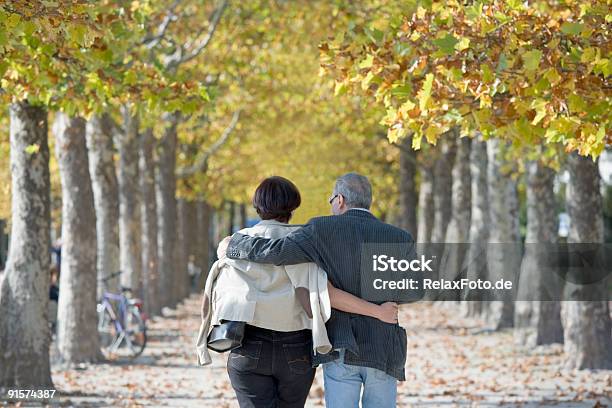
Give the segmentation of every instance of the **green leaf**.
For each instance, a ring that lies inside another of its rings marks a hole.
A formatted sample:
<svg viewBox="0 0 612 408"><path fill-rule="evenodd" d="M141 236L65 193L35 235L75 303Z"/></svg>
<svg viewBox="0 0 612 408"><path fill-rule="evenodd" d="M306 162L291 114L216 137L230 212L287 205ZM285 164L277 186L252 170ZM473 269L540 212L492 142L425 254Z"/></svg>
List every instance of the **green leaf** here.
<svg viewBox="0 0 612 408"><path fill-rule="evenodd" d="M199 94L201 98L205 101L209 102L210 100L210 96L205 86L201 86L199 90Z"/></svg>
<svg viewBox="0 0 612 408"><path fill-rule="evenodd" d="M391 94L394 96L402 97L402 98L411 96L412 92L412 88L410 84L403 84L401 85L393 85L391 90Z"/></svg>
<svg viewBox="0 0 612 408"><path fill-rule="evenodd" d="M577 23L565 22L561 27L561 31L566 34L571 35L578 35L582 33L585 27L584 24Z"/></svg>
<svg viewBox="0 0 612 408"><path fill-rule="evenodd" d="M470 44L470 42L469 38L465 37L463 37L455 46L454 48L458 51L462 51L469 48Z"/></svg>
<svg viewBox="0 0 612 408"><path fill-rule="evenodd" d="M526 52L522 55L525 71L532 72L537 70L539 66L542 55L542 52L539 50L534 50Z"/></svg>
<svg viewBox="0 0 612 408"><path fill-rule="evenodd" d="M371 41L375 43L378 43L382 41L384 37L384 32L381 31L375 28L371 29L367 27L364 31Z"/></svg>
<svg viewBox="0 0 612 408"><path fill-rule="evenodd" d="M9 66L8 62L7 62L3 60L1 61L0 62L0 77L1 79L4 75Z"/></svg>
<svg viewBox="0 0 612 408"><path fill-rule="evenodd" d="M577 113L584 112L587 110L587 106L583 98L578 95L572 93L568 97L568 107L571 113Z"/></svg>
<svg viewBox="0 0 612 408"><path fill-rule="evenodd" d="M422 139L422 135L418 135L415 133L412 138L412 146L413 150L420 150L421 146Z"/></svg>
<svg viewBox="0 0 612 408"><path fill-rule="evenodd" d="M396 54L400 57L404 57L411 54L412 50L412 48L409 44L401 42L399 42L395 44L394 49Z"/></svg>
<svg viewBox="0 0 612 408"><path fill-rule="evenodd" d="M493 72L492 71L488 64L485 63L480 65L480 68L482 72L482 78L484 82L493 82L494 78Z"/></svg>
<svg viewBox="0 0 612 408"><path fill-rule="evenodd" d="M346 93L347 89L347 85L343 82L336 81L335 83L334 94L336 96L342 95L342 94Z"/></svg>
<svg viewBox="0 0 612 408"><path fill-rule="evenodd" d="M434 75L430 73L426 75L423 87L419 93L418 99L419 101L419 108L422 112L425 110L430 97L432 88Z"/></svg>
<svg viewBox="0 0 612 408"><path fill-rule="evenodd" d="M362 69L369 68L372 66L373 62L373 55L369 54L359 65L359 68Z"/></svg>
<svg viewBox="0 0 612 408"><path fill-rule="evenodd" d="M498 66L497 64L496 72L499 73L507 68L508 68L508 61L507 57L505 53L501 53L499 59Z"/></svg>
<svg viewBox="0 0 612 408"><path fill-rule="evenodd" d="M371 71L369 71L366 76L361 82L361 89L365 91L366 90L367 90L374 79L375 78L375 74Z"/></svg>
<svg viewBox="0 0 612 408"><path fill-rule="evenodd" d="M605 135L605 126L603 125L601 125L596 135L596 143L601 143L604 141Z"/></svg>
<svg viewBox="0 0 612 408"><path fill-rule="evenodd" d="M70 24L66 29L67 33L67 37L73 41L75 43L79 45L83 44L85 37L86 33L86 29L84 26L76 24Z"/></svg>
<svg viewBox="0 0 612 408"><path fill-rule="evenodd" d="M441 52L447 55L452 55L455 51L455 45L459 43L459 40L452 35L448 34L442 38L434 39L432 44L436 45Z"/></svg>
<svg viewBox="0 0 612 408"><path fill-rule="evenodd" d="M547 112L546 108L547 104L545 100L536 100L532 105L533 107L536 111L536 115L531 123L531 124L535 126L536 125L546 116Z"/></svg>

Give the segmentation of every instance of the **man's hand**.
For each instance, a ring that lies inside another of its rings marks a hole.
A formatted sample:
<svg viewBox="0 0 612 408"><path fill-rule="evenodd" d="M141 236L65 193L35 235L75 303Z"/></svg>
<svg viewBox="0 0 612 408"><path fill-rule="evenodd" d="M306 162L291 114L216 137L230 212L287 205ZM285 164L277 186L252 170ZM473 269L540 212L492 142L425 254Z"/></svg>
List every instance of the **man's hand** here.
<svg viewBox="0 0 612 408"><path fill-rule="evenodd" d="M382 321L388 323L394 324L398 323L398 311L399 307L397 303L391 302L387 302L378 306L379 312L377 318Z"/></svg>
<svg viewBox="0 0 612 408"><path fill-rule="evenodd" d="M223 260L223 259L227 258L226 252L229 245L230 239L231 241L231 236L226 236L219 244L217 250L217 256L219 260Z"/></svg>

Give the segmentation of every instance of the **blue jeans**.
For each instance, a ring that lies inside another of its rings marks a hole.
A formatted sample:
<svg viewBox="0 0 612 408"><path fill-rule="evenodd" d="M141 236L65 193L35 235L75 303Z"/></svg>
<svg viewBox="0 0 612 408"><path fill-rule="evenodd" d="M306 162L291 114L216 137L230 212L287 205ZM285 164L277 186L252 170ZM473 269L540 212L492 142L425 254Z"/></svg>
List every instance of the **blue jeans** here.
<svg viewBox="0 0 612 408"><path fill-rule="evenodd" d="M350 365L343 363L345 350L341 350L339 359L323 365L325 393L325 403L327 408L359 408L359 402L361 396L362 408L396 408L397 386L397 380L384 372L374 368ZM360 394L363 384L363 395Z"/></svg>

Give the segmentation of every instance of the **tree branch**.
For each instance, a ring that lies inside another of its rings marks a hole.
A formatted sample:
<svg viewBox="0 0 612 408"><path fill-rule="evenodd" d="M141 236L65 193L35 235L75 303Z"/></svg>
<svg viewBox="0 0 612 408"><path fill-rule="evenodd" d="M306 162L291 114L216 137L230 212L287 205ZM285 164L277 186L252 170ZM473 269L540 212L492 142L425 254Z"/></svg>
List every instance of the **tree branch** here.
<svg viewBox="0 0 612 408"><path fill-rule="evenodd" d="M233 114L231 122L224 130L219 138L194 165L184 168L177 169L176 174L177 178L186 178L200 172L206 173L209 159L218 151L229 138L238 123L241 112L241 108Z"/></svg>
<svg viewBox="0 0 612 408"><path fill-rule="evenodd" d="M215 32L220 21L222 15L224 11L228 4L228 0L223 0L219 7L214 11L210 19L207 33L189 53L183 56L178 60L177 65L187 62L198 56L208 45L212 39ZM201 32L195 37L197 38Z"/></svg>
<svg viewBox="0 0 612 408"><path fill-rule="evenodd" d="M168 12L159 26L157 30L157 35L150 37L146 37L141 43L146 46L149 50L157 46L164 37L169 26L171 22L176 21L177 17L174 12L176 8L180 3L180 0L175 0L173 4L168 8Z"/></svg>

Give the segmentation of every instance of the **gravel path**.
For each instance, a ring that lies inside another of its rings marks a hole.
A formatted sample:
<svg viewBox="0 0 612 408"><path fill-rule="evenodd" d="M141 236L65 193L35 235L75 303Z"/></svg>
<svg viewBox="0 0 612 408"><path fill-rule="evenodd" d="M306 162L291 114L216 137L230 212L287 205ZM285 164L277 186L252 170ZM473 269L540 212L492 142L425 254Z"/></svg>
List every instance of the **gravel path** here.
<svg viewBox="0 0 612 408"><path fill-rule="evenodd" d="M421 303L403 307L400 318L408 333L407 381L400 384L399 407L505 406L518 407L561 406L566 407L595 407L612 406L612 371L569 371L562 369L562 348L558 346L544 347L529 351L520 349L513 343L512 332L486 332L479 321L460 317L452 307ZM164 317L158 317L149 322L150 341L143 355L131 363L119 362L84 366L79 369L64 370L54 364L52 376L60 397L52 406L130 407L147 406L194 407L238 407L227 377L225 365L227 354L221 355L213 353L213 366L198 367L193 344L199 327L199 296L192 295L175 310L166 310ZM311 407L323 406L322 372L319 368L307 405Z"/></svg>

